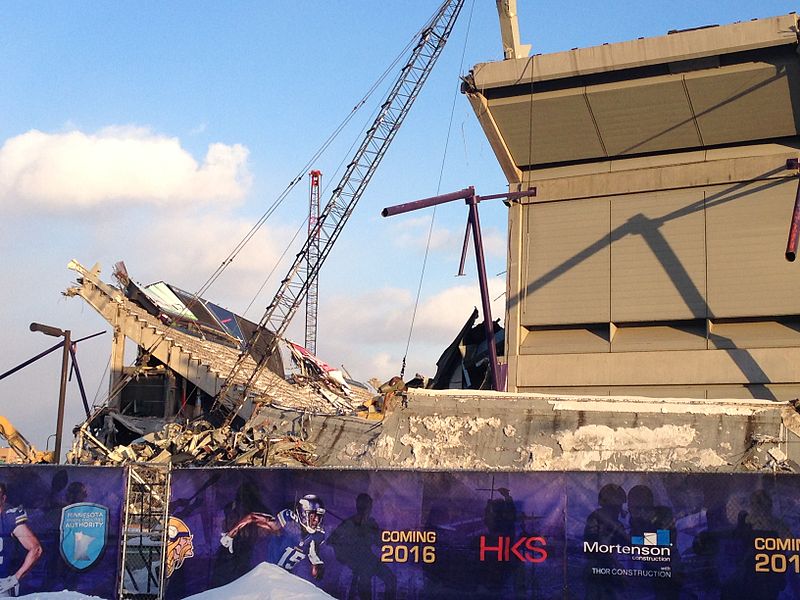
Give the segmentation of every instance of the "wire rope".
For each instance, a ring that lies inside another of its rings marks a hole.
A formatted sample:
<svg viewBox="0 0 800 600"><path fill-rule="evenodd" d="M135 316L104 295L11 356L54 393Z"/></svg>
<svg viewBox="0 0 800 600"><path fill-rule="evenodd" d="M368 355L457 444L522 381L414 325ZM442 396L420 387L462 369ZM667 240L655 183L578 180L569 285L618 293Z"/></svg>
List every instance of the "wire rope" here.
<svg viewBox="0 0 800 600"><path fill-rule="evenodd" d="M277 209L310 169L333 142L389 75L415 42L418 32L405 46L390 64L372 84L368 90L350 111L344 119L305 163L283 191L273 202L254 225L236 245L195 295L196 297L205 293L235 259Z"/></svg>
<svg viewBox="0 0 800 600"><path fill-rule="evenodd" d="M424 28L417 30L404 47L373 83L366 92L328 137L316 150L286 187L276 198L258 220L235 246L200 288L192 296L194 300L202 303L200 299L226 270L302 179L305 174L330 146L385 80L414 45ZM164 339L163 336L141 351L132 365L134 368L116 382L105 397L104 404L121 392L122 388L138 373L142 366L142 358L150 355ZM184 306L180 313L171 317L165 325L169 329L173 328L181 317L188 312L188 307ZM288 251L288 247L273 269L272 274ZM257 294L259 294L269 279L268 277ZM298 234L296 234L289 246L293 243Z"/></svg>
<svg viewBox="0 0 800 600"><path fill-rule="evenodd" d="M408 355L411 343L423 285L426 268L435 221L436 211L436 206L434 206L432 212L417 290L408 334L400 371L400 379L404 377ZM436 196L440 193L443 176L451 134L456 102L460 87L460 83L453 95L445 143L436 190ZM459 67L459 73L462 72L468 43L475 3L473 0L470 10Z"/></svg>

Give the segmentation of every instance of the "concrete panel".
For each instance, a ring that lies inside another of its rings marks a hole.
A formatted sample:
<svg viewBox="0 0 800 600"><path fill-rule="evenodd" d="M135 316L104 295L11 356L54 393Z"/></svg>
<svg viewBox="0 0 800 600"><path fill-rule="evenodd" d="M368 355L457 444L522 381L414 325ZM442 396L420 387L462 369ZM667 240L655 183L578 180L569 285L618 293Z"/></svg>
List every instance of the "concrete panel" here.
<svg viewBox="0 0 800 600"><path fill-rule="evenodd" d="M723 67L714 70L689 73L685 75L686 87L692 103L703 142L708 146L733 142L790 136L797 134L795 116L800 108L790 92L790 84L796 88L800 79L800 68L795 57L792 61L783 61L777 64L753 63Z"/></svg>
<svg viewBox="0 0 800 600"><path fill-rule="evenodd" d="M785 138L777 142L751 144L740 146L729 146L705 150L706 160L711 161L736 158L743 158L763 156L777 155L788 152L796 156L800 153L800 141L796 138Z"/></svg>
<svg viewBox="0 0 800 600"><path fill-rule="evenodd" d="M700 147L702 143L693 119L693 114L683 85L682 76L676 75L587 87L586 91L589 104L608 155L613 156L686 148Z"/></svg>
<svg viewBox="0 0 800 600"><path fill-rule="evenodd" d="M609 343L609 323L603 323L593 327L585 327L534 329L528 331L524 337L519 352L523 354L550 354L571 353L606 352L610 350Z"/></svg>
<svg viewBox="0 0 800 600"><path fill-rule="evenodd" d="M706 327L706 320L687 321L670 324L654 324L616 327L611 346L612 352L628 352L678 350L701 350L707 348Z"/></svg>
<svg viewBox="0 0 800 600"><path fill-rule="evenodd" d="M611 171L628 171L646 169L656 167L664 167L673 166L677 164L684 164L701 163L707 160L707 150L690 150L679 153L656 154L644 156L630 157L620 157L613 160L609 161Z"/></svg>
<svg viewBox="0 0 800 600"><path fill-rule="evenodd" d="M706 397L710 399L738 398L747 399L757 397L758 393L763 396L763 389L768 390L777 400L786 401L792 400L800 397L800 384L769 384L762 387L721 385L717 386L709 386L707 389Z"/></svg>
<svg viewBox="0 0 800 600"><path fill-rule="evenodd" d="M578 324L608 322L610 316L609 247L609 203L606 198L566 203L552 203L527 205L522 212L527 221L527 235L523 242L522 263L527 266L527 274L523 277L521 296L523 300L522 325Z"/></svg>
<svg viewBox="0 0 800 600"><path fill-rule="evenodd" d="M710 350L658 352L640 352L519 356L516 371L516 381L519 388L589 386L604 386L689 385L795 383L800 382L800 347L787 348L760 348L749 350Z"/></svg>
<svg viewBox="0 0 800 600"><path fill-rule="evenodd" d="M702 190L688 189L611 198L611 221L612 233L611 258L612 322L657 321L706 318L705 227Z"/></svg>
<svg viewBox="0 0 800 600"><path fill-rule="evenodd" d="M586 159L605 156L605 151L600 141L582 88L505 98L489 101L489 108L501 132L517 166Z"/></svg>
<svg viewBox="0 0 800 600"><path fill-rule="evenodd" d="M646 38L517 59L478 64L473 68L476 86L480 89L513 85L533 81L550 80L573 76L693 59L780 45L792 45L796 44L797 17L794 13L780 16L721 26L680 32L664 36Z"/></svg>
<svg viewBox="0 0 800 600"><path fill-rule="evenodd" d="M781 320L764 320L740 322L711 322L709 342L712 347L725 349L729 348L778 347L800 346L800 318L796 317L791 319Z"/></svg>
<svg viewBox="0 0 800 600"><path fill-rule="evenodd" d="M531 174L525 183L537 187L537 197L529 202L548 202L572 199L592 198L633 193L647 193L669 189L749 182L754 180L783 179L796 182L796 175L785 168L787 158L798 158L798 151L788 151L775 154L700 162L683 162L683 153L675 154L673 163L668 166L591 174L571 173L570 168L564 168L558 178L539 178Z"/></svg>
<svg viewBox="0 0 800 600"><path fill-rule="evenodd" d="M708 286L709 312L711 318L788 315L800 314L800 280L796 266L784 259L785 246L797 187L797 179L757 182L745 185L715 186L706 190L708 253Z"/></svg>
<svg viewBox="0 0 800 600"><path fill-rule="evenodd" d="M467 97L490 144L506 177L509 184L518 183L522 180L522 173L514 163L509 150L497 125L491 113L486 99L483 95L476 93L468 93Z"/></svg>
<svg viewBox="0 0 800 600"><path fill-rule="evenodd" d="M792 420L796 413L785 403L734 400L722 401L614 397L502 394L481 392L412 390L408 400L414 411L394 411L388 414L380 435L366 447L357 443L348 444L349 453L338 453L343 465L401 468L547 470L585 470L605 472L617 470L680 471L712 471L743 470L742 457L752 448L755 435L762 440L774 438L785 446L786 434L798 429ZM748 457L753 469L765 468L769 457L753 452ZM334 454L325 448L319 453ZM315 429L325 428L316 422Z"/></svg>
<svg viewBox="0 0 800 600"><path fill-rule="evenodd" d="M739 399L745 400L754 399L765 399L783 401L789 401L800 397L800 385L783 384L773 385L716 385L694 386L634 386L566 387L535 387L518 389L518 393L535 393L559 395L624 396L643 396L651 398L704 398L712 400Z"/></svg>

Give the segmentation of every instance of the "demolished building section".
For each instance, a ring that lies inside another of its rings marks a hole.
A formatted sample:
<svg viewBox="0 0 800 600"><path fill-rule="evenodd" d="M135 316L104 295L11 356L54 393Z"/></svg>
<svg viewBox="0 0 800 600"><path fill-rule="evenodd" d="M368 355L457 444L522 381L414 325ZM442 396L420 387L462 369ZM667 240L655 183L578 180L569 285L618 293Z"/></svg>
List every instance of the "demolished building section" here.
<svg viewBox="0 0 800 600"><path fill-rule="evenodd" d="M169 286L158 285L158 295L131 284L126 274L121 277L125 290L105 283L99 278L99 266L89 270L74 261L69 266L80 275L76 286L67 290L66 296L80 296L108 321L114 332L111 385L108 404L96 410L79 429L73 459L77 462L121 462L129 460L188 461L200 463L222 459L263 465L272 460L305 463L312 462L312 451L290 437L292 427L259 416L256 427L248 425L264 406L296 415L354 415L371 402L373 395L365 385L350 381L296 344L283 346L295 367L284 372L280 356L273 357L251 382L247 378L256 370L258 357L250 356L247 339L216 330L196 316L205 302L196 298L187 312L168 298ZM229 407L237 413L232 423L236 432L212 422L214 401L226 384L241 395L240 405ZM124 368L124 349L126 337L139 347L135 366ZM244 352L244 368L227 380ZM282 458L276 458L276 442L282 442ZM127 447L135 441L139 447Z"/></svg>
<svg viewBox="0 0 800 600"><path fill-rule="evenodd" d="M796 14L560 53L477 65L463 87L514 191L535 188L536 196L510 202L506 332L495 329L495 342L504 336L510 395L445 389L409 391L404 381L392 381L380 394L354 384L300 347L291 344L250 382L265 349L253 343L249 324L227 310L164 283L140 289L122 272L120 288L102 283L97 270L71 265L81 275L77 286L67 291L88 301L114 327L111 402L81 426L72 459L81 462L159 461L181 464L275 464L463 469L558 470L797 470L798 413L792 401L800 390L800 281L783 258L783 246L798 185L798 67ZM432 385L436 388L483 388L487 346L474 339L474 314L441 358ZM140 358L132 370L122 366L125 337L137 343ZM213 420L214 402L223 402L236 419L228 423ZM149 395L142 385L121 385L135 379L156 381ZM242 356L244 367L229 377Z"/></svg>

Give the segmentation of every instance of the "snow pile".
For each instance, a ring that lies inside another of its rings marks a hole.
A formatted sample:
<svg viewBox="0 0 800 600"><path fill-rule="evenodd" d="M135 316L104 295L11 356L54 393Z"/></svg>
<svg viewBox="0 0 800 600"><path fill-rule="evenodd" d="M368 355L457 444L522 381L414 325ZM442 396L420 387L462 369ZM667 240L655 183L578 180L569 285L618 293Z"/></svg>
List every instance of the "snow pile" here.
<svg viewBox="0 0 800 600"><path fill-rule="evenodd" d="M185 600L335 600L331 596L311 583L294 575L282 568L268 563L261 563L248 573L227 585L193 595ZM104 600L96 596L90 596L77 592L64 590L60 592L39 592L19 597L29 600Z"/></svg>
<svg viewBox="0 0 800 600"><path fill-rule="evenodd" d="M89 596L78 592L65 590L58 592L37 592L18 597L21 598L31 600L104 600L96 596Z"/></svg>
<svg viewBox="0 0 800 600"><path fill-rule="evenodd" d="M261 563L245 575L227 585L190 596L186 600L330 600L334 598L309 582L294 575L282 568L268 563Z"/></svg>

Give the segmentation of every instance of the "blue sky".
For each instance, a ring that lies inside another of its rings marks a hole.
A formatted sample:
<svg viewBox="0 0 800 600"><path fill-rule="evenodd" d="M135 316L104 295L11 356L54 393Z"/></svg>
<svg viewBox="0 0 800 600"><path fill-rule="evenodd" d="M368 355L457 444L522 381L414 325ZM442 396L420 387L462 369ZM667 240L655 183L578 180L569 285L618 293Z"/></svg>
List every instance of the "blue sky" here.
<svg viewBox="0 0 800 600"><path fill-rule="evenodd" d="M433 12L437 1L153 2L13 2L4 3L0 31L0 115L0 263L3 346L0 373L51 345L52 340L27 331L32 320L70 329L78 336L109 329L87 304L61 295L75 277L65 266L72 257L89 266L99 261L107 281L114 261L124 259L133 278L145 284L164 279L188 290L197 290L249 227L256 221ZM458 92L459 76L476 63L502 58L495 2L467 0L450 42L324 268L320 285L319 355L333 364L343 364L359 379L396 375L404 352L431 212L385 220L379 216L381 207L472 186L485 195L505 190L504 178L465 98ZM551 3L517 0L522 41L542 53L663 34L669 30L785 14L797 8L793 2L777 0ZM462 204L439 209L407 371L434 375L436 359L479 300L472 261L466 278L455 278L466 213ZM253 298L305 216L308 186L306 177L207 296L239 312L252 302L248 317L258 321L287 266L280 265L260 296ZM1 409L26 436L41 447L55 427L59 359L54 355L0 383ZM480 205L491 275L499 297L505 265L505 211L502 203ZM315 167L323 171L323 186L338 182L337 169L394 77L396 71ZM104 397L110 333L79 347L79 358L91 399ZM80 401L73 381L68 400L67 429L81 420ZM288 334L301 341L301 327L293 327Z"/></svg>

